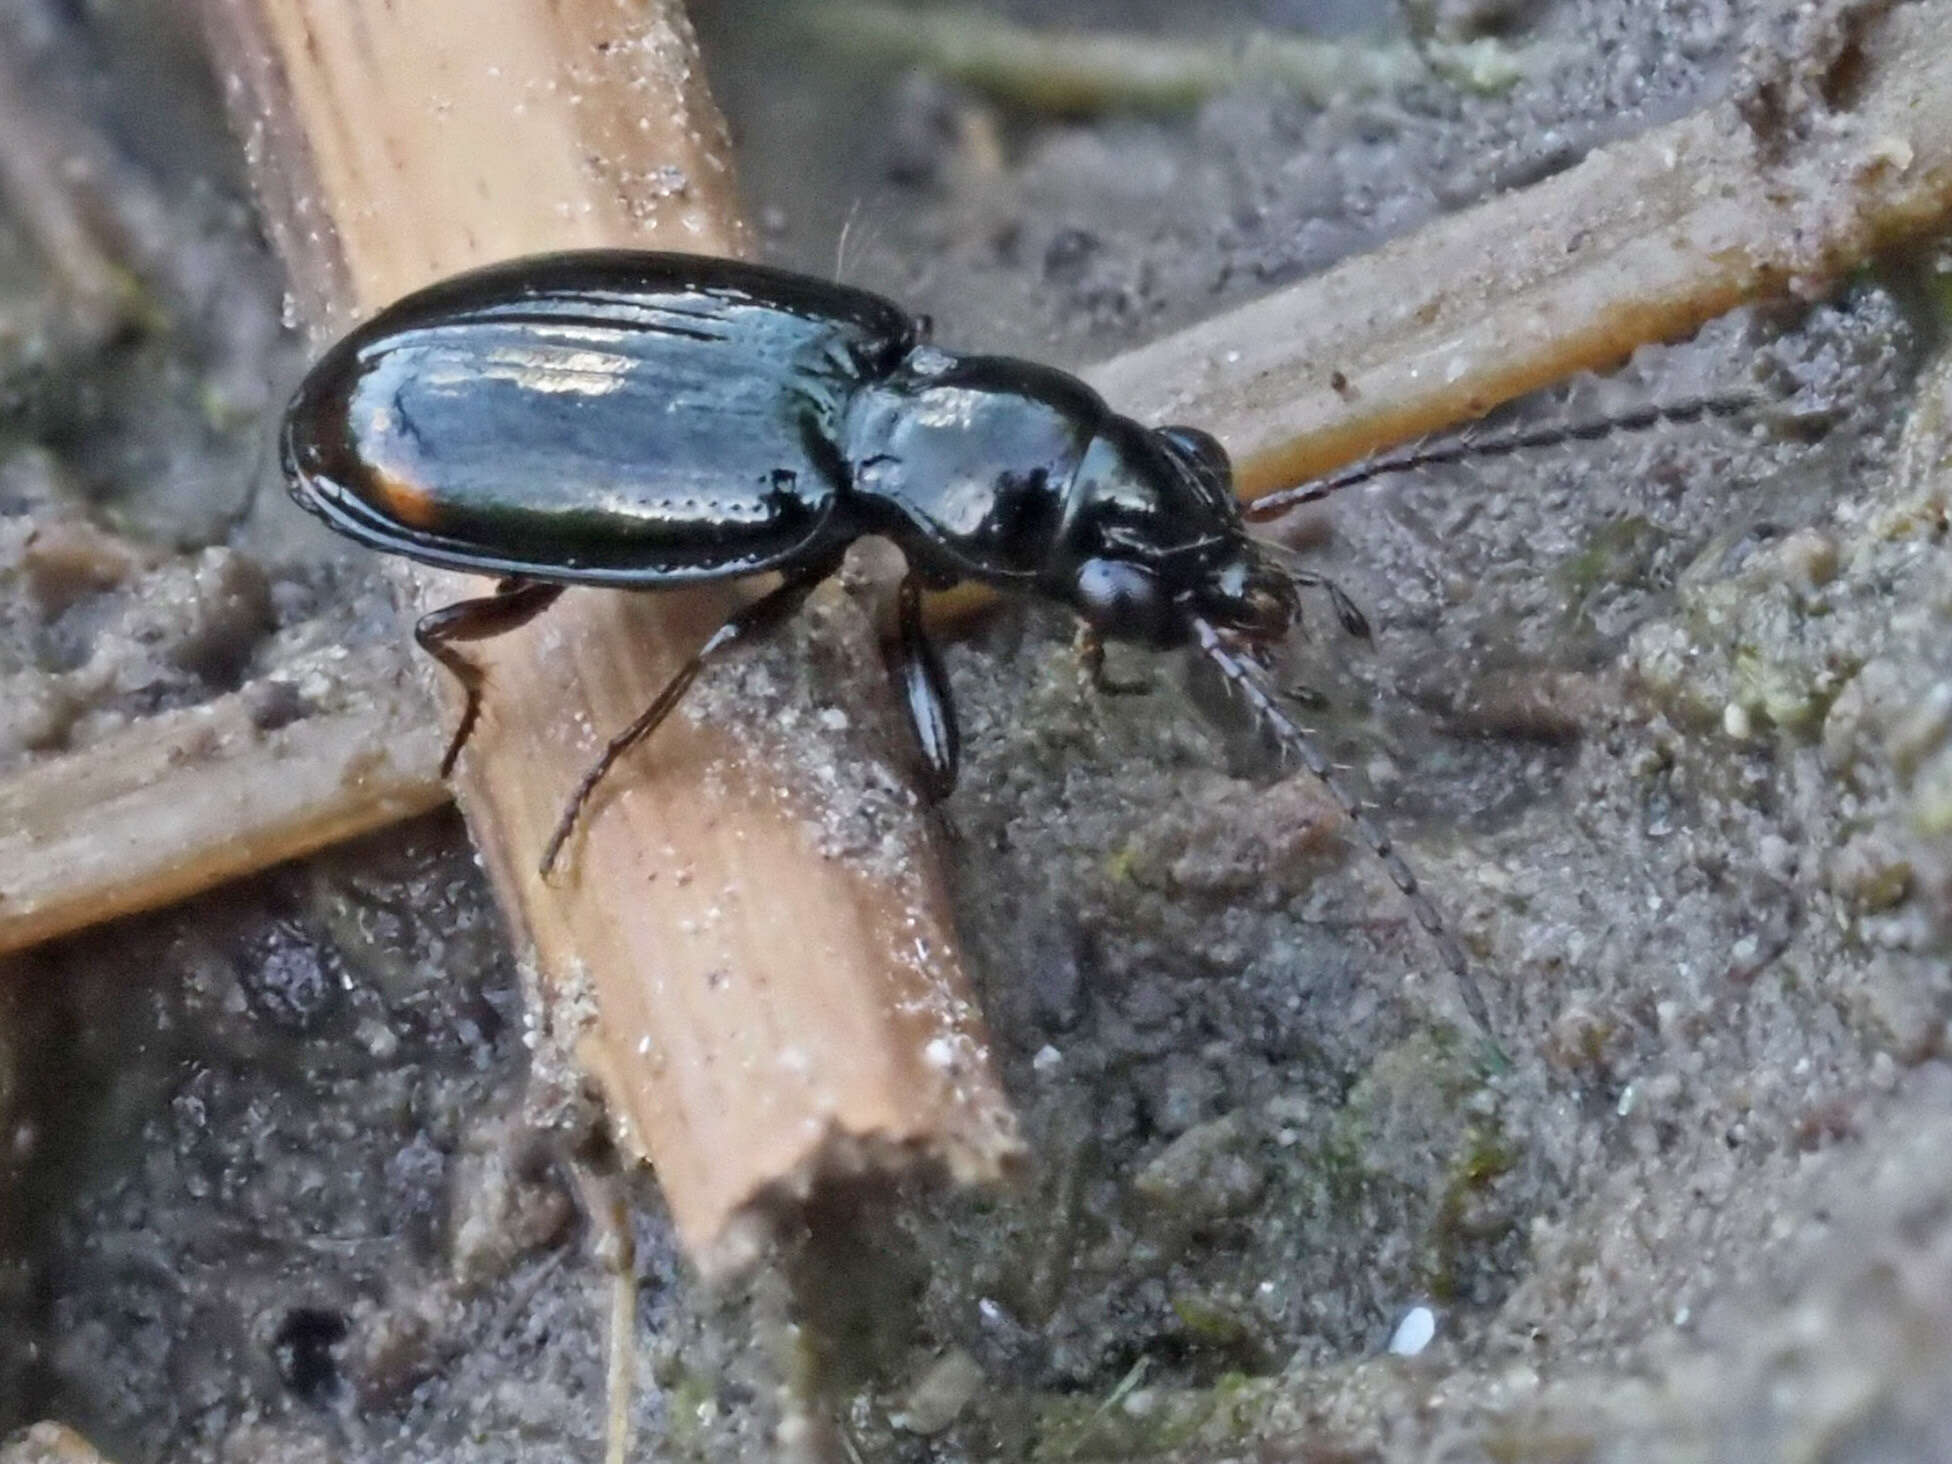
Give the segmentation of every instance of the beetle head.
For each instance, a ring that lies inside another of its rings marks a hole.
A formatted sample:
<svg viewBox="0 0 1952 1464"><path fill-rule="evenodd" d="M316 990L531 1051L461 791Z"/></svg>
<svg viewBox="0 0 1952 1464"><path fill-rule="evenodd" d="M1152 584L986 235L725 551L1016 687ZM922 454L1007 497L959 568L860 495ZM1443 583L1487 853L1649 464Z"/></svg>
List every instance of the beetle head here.
<svg viewBox="0 0 1952 1464"><path fill-rule="evenodd" d="M1088 444L1072 483L1065 543L1072 572L1067 594L1076 611L1103 636L1164 647L1185 642L1194 616L1257 641L1279 639L1296 619L1299 603L1291 580L1247 534L1233 493L1231 465L1218 440L1198 429L1174 426L1151 431L1123 418L1111 418Z"/></svg>

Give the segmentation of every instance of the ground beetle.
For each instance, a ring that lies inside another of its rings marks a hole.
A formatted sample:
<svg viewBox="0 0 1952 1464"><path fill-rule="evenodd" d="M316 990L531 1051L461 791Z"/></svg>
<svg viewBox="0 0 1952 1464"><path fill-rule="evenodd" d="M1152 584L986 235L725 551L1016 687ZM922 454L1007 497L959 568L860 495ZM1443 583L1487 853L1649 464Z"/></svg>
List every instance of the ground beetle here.
<svg viewBox="0 0 1952 1464"><path fill-rule="evenodd" d="M908 560L889 667L919 742L929 791L945 795L955 780L959 745L948 683L920 620L920 592L968 580L1064 603L1079 615L1083 667L1103 690L1103 641L1198 648L1286 747L1326 783L1331 768L1262 683L1257 656L1297 622L1299 587L1322 587L1348 631L1367 634L1362 614L1338 589L1248 533L1221 444L1196 427L1148 428L1117 414L1076 377L1020 359L952 354L927 343L926 329L892 303L865 292L748 263L670 253L574 252L512 261L446 280L403 299L337 343L309 374L287 411L281 449L295 499L335 529L379 550L500 579L494 594L436 610L419 621L416 639L464 683L467 703L441 768L448 772L478 719L482 674L453 644L507 632L539 614L570 584L649 590L778 570L782 583L728 619L635 722L616 736L574 793L541 859L546 874L603 773L664 720L709 657L779 626L864 534L892 539ZM1385 836L1337 794L1459 977L1483 1021L1461 954Z"/></svg>

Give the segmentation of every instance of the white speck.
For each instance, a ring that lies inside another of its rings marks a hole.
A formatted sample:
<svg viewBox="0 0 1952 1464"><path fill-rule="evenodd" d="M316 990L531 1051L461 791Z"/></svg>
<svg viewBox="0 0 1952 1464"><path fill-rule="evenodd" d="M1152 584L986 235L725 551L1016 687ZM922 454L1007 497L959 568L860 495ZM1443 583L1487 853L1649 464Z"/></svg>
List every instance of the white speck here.
<svg viewBox="0 0 1952 1464"><path fill-rule="evenodd" d="M1048 1075L1057 1069L1062 1061L1062 1053L1052 1045L1046 1044L1039 1049L1032 1059L1032 1067L1039 1075Z"/></svg>
<svg viewBox="0 0 1952 1464"><path fill-rule="evenodd" d="M373 1021L361 1024L360 1037L370 1055L383 1061L392 1058L397 1052L399 1046L397 1035L383 1023Z"/></svg>
<svg viewBox="0 0 1952 1464"><path fill-rule="evenodd" d="M1730 703L1725 707L1723 715L1723 727L1725 734L1733 740L1746 741L1752 733L1752 722L1747 709L1737 703Z"/></svg>
<svg viewBox="0 0 1952 1464"><path fill-rule="evenodd" d="M1907 138L1893 135L1878 139L1870 148L1868 154L1869 160L1888 165L1901 174L1909 170L1915 158L1914 148Z"/></svg>
<svg viewBox="0 0 1952 1464"><path fill-rule="evenodd" d="M847 730L850 725L850 718L844 710L837 707L823 708L817 716L821 727L829 731L838 732Z"/></svg>
<svg viewBox="0 0 1952 1464"><path fill-rule="evenodd" d="M946 1037L935 1037L925 1047L923 1053L924 1059L930 1066L944 1070L952 1068L956 1061L954 1044Z"/></svg>
<svg viewBox="0 0 1952 1464"><path fill-rule="evenodd" d="M648 1056L651 1049L651 1038L647 1035L642 1035L636 1045L637 1054L641 1057Z"/></svg>
<svg viewBox="0 0 1952 1464"><path fill-rule="evenodd" d="M1691 1319L1691 1308L1683 1304L1674 1312L1673 1323L1676 1328L1685 1327Z"/></svg>
<svg viewBox="0 0 1952 1464"><path fill-rule="evenodd" d="M1635 1105L1638 1095L1636 1086L1630 1082L1622 1091L1616 1105L1616 1113L1618 1117L1625 1118L1630 1114Z"/></svg>
<svg viewBox="0 0 1952 1464"><path fill-rule="evenodd" d="M1420 1305L1410 1309L1399 1322L1389 1341L1388 1350L1393 1355L1411 1357L1418 1355L1427 1348L1436 1335L1437 1319L1433 1309Z"/></svg>

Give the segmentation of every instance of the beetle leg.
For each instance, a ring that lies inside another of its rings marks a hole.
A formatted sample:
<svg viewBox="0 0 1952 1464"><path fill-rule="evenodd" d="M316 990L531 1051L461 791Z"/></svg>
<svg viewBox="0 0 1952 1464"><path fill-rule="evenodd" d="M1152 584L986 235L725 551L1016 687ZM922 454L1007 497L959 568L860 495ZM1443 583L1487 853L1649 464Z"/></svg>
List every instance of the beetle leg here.
<svg viewBox="0 0 1952 1464"><path fill-rule="evenodd" d="M954 790L959 769L960 737L951 689L942 663L926 633L921 612L921 581L912 570L904 579L899 590L897 636L883 641L882 648L890 679L906 713L920 755L923 789L931 800L943 800Z"/></svg>
<svg viewBox="0 0 1952 1464"><path fill-rule="evenodd" d="M595 789L618 760L657 729L682 698L709 660L728 648L773 631L799 609L813 589L839 566L839 556L831 556L795 573L760 598L736 611L709 637L632 723L615 735L573 791L541 857L539 872L546 878Z"/></svg>
<svg viewBox="0 0 1952 1464"><path fill-rule="evenodd" d="M418 645L450 671L463 686L466 698L463 713L440 764L440 776L448 776L478 722L485 674L479 665L453 648L452 642L481 640L515 630L542 612L560 596L563 586L514 577L502 579L493 595L457 602L423 615L413 631Z"/></svg>
<svg viewBox="0 0 1952 1464"><path fill-rule="evenodd" d="M1142 695L1151 693L1151 683L1143 678L1128 680L1115 679L1105 672L1105 646L1096 629L1087 622L1079 621L1074 641L1074 648L1082 678L1091 690L1102 695Z"/></svg>

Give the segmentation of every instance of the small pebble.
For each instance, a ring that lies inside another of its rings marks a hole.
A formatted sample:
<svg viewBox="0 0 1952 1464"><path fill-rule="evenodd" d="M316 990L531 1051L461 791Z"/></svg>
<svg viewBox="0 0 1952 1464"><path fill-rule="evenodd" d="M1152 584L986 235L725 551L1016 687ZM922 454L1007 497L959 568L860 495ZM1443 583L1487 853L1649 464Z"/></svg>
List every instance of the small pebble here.
<svg viewBox="0 0 1952 1464"><path fill-rule="evenodd" d="M910 1391L901 1410L889 1419L896 1428L919 1435L929 1435L941 1432L950 1426L969 1404L984 1383L984 1374L980 1366L968 1352L956 1347L931 1366Z"/></svg>
<svg viewBox="0 0 1952 1464"><path fill-rule="evenodd" d="M1794 587L1807 592L1828 584L1835 578L1839 565L1839 550L1834 538L1819 529L1808 526L1787 536L1778 549L1778 557L1785 579Z"/></svg>
<svg viewBox="0 0 1952 1464"><path fill-rule="evenodd" d="M1420 1305L1411 1308L1400 1320L1389 1341L1388 1350L1393 1355L1411 1357L1421 1354L1435 1338L1437 1327L1437 1319L1433 1309Z"/></svg>
<svg viewBox="0 0 1952 1464"><path fill-rule="evenodd" d="M1163 1216L1184 1224L1195 1224L1249 1212L1265 1187L1267 1176L1251 1134L1236 1115L1230 1115L1188 1129L1145 1165L1131 1181L1135 1193Z"/></svg>
<svg viewBox="0 0 1952 1464"><path fill-rule="evenodd" d="M1887 749L1900 772L1909 776L1924 762L1945 746L1952 733L1952 682L1940 681L1929 687L1895 718L1886 736Z"/></svg>

